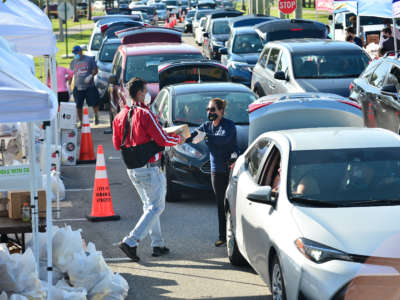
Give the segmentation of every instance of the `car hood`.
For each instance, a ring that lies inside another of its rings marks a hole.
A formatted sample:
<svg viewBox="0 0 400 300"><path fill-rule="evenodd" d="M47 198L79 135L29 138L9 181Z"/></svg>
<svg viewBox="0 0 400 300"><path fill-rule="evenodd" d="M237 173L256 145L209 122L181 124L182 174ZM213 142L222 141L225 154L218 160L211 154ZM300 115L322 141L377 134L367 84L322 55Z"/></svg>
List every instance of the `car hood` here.
<svg viewBox="0 0 400 300"><path fill-rule="evenodd" d="M232 54L231 59L233 61L244 62L248 64L255 65L257 62L260 55L260 53L248 53L244 54Z"/></svg>
<svg viewBox="0 0 400 300"><path fill-rule="evenodd" d="M97 61L97 66L100 71L106 72L110 73L112 69L112 62L105 62Z"/></svg>
<svg viewBox="0 0 400 300"><path fill-rule="evenodd" d="M229 38L229 34L213 34L213 39L217 41L224 42L228 40Z"/></svg>
<svg viewBox="0 0 400 300"><path fill-rule="evenodd" d="M400 206L351 207L343 208L315 208L296 206L291 210L295 221L300 230L303 237L336 249L352 254L371 256L390 257L400 258L400 253L397 248L400 243L400 232L398 224L398 217L400 213Z"/></svg>
<svg viewBox="0 0 400 300"><path fill-rule="evenodd" d="M348 97L350 94L349 86L355 78L336 78L334 79L331 78L327 79L296 79L296 81L302 89L306 92L318 92L331 93L346 97Z"/></svg>
<svg viewBox="0 0 400 300"><path fill-rule="evenodd" d="M146 87L147 87L148 92L150 93L152 101L158 94L159 92L159 84L158 82L156 83L147 83Z"/></svg>
<svg viewBox="0 0 400 300"><path fill-rule="evenodd" d="M246 150L248 142L248 134L249 126L247 125L236 125L237 135L237 142L240 154L244 152ZM207 153L208 155L209 151L208 148L204 141L194 145L192 145L202 153ZM190 127L190 131L192 132L196 130L198 128L196 127Z"/></svg>

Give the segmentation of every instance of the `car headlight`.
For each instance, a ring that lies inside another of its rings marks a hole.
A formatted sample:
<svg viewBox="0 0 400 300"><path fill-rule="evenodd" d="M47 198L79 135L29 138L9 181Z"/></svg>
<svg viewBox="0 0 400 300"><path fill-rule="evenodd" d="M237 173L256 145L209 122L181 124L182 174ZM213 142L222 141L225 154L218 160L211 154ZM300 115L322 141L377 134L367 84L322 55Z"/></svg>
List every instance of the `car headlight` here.
<svg viewBox="0 0 400 300"><path fill-rule="evenodd" d="M199 159L203 157L203 154L199 151L193 147L187 144L183 144L181 145L177 145L175 148L175 150L184 155Z"/></svg>
<svg viewBox="0 0 400 300"><path fill-rule="evenodd" d="M232 61L231 63L230 61L230 66L234 69L240 70L243 71L250 71L250 70L252 66L253 65L246 64L248 63L240 62Z"/></svg>
<svg viewBox="0 0 400 300"><path fill-rule="evenodd" d="M337 260L352 261L351 256L344 252L330 247L310 240L305 238L299 238L294 242L297 248L305 257L314 262L318 264L326 262L332 260Z"/></svg>

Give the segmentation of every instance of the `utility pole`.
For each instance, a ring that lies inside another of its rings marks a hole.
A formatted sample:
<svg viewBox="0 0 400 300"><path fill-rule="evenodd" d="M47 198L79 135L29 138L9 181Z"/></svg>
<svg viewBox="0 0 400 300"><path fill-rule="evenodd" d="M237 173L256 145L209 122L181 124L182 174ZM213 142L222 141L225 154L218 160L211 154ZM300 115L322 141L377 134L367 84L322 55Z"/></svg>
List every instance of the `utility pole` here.
<svg viewBox="0 0 400 300"><path fill-rule="evenodd" d="M303 1L301 0L297 0L297 6L295 12L295 18L298 19L303 19L302 8Z"/></svg>
<svg viewBox="0 0 400 300"><path fill-rule="evenodd" d="M87 10L87 16L88 20L91 20L92 18L92 0L88 0L88 4L87 8L88 12Z"/></svg>

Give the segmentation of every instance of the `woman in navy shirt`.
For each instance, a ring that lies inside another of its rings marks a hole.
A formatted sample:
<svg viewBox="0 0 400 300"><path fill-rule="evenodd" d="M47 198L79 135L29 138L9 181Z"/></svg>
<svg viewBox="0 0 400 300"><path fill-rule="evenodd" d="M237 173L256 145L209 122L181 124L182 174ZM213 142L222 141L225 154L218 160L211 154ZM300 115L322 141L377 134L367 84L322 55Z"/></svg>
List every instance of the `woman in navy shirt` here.
<svg viewBox="0 0 400 300"><path fill-rule="evenodd" d="M210 151L211 177L212 185L216 201L218 206L219 238L215 245L218 247L226 243L226 220L224 206L224 202L225 192L227 188L229 179L229 164L232 154L237 152L236 128L234 122L228 119L224 118L224 114L226 107L226 101L218 98L213 98L209 103L207 109L208 121L202 124L192 135L186 142L191 142L197 135L205 133L205 141Z"/></svg>

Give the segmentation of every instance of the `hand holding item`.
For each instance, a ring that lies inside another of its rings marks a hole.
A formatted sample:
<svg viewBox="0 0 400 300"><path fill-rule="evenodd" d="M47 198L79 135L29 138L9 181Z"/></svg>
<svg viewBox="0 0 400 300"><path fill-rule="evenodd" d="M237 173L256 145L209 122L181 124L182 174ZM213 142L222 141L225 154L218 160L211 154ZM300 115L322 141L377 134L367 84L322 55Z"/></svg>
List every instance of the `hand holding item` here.
<svg viewBox="0 0 400 300"><path fill-rule="evenodd" d="M195 144L199 143L199 142L203 141L206 135L206 133L197 129L196 128L197 134L193 139L192 143Z"/></svg>
<svg viewBox="0 0 400 300"><path fill-rule="evenodd" d="M84 83L89 84L93 78L93 75L90 75L86 77L85 76Z"/></svg>
<svg viewBox="0 0 400 300"><path fill-rule="evenodd" d="M186 141L186 137L185 137L182 135L180 135L180 140L179 145L181 145L185 143Z"/></svg>

